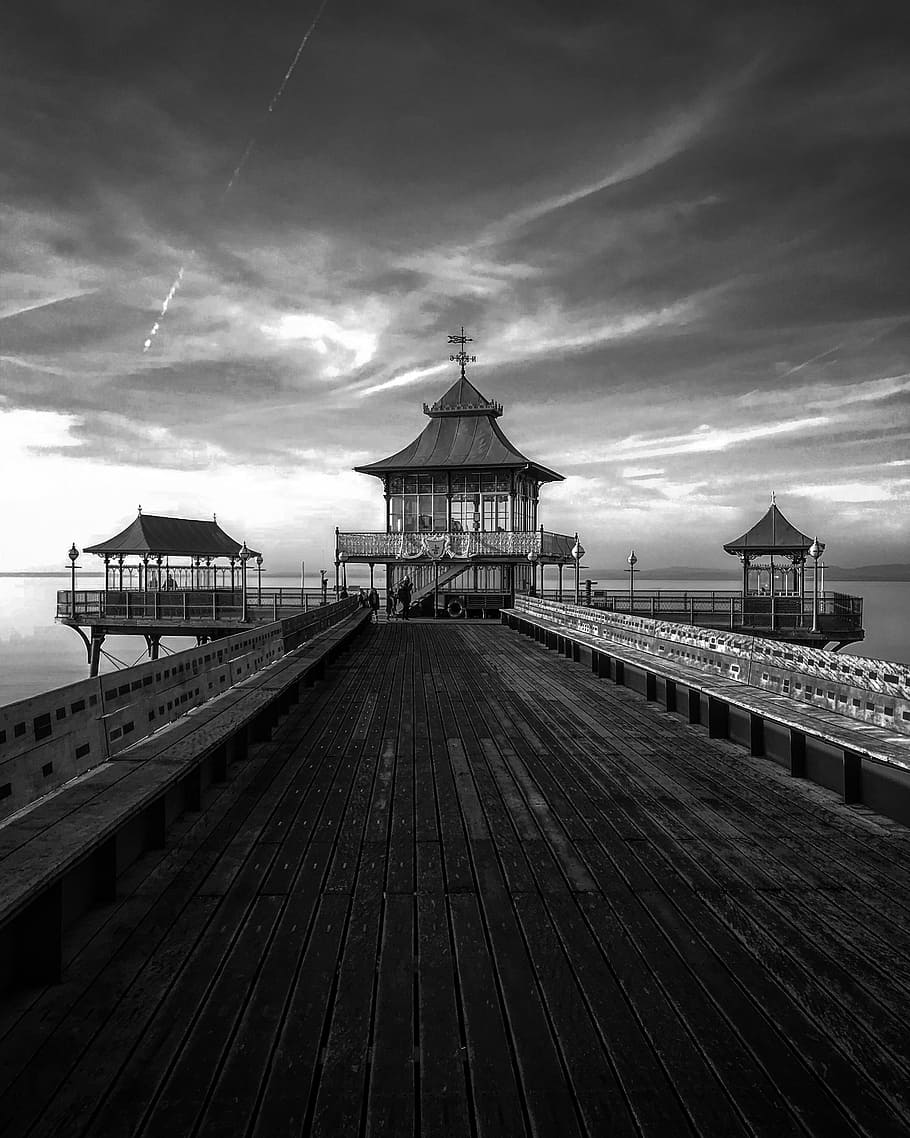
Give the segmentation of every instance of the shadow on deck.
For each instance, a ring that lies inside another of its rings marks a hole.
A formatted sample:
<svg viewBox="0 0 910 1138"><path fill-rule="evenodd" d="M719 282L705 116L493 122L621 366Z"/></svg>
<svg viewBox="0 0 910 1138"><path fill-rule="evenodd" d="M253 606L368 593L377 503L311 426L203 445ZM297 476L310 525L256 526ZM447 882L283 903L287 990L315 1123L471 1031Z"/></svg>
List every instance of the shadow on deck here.
<svg viewBox="0 0 910 1138"><path fill-rule="evenodd" d="M73 929L63 984L10 996L0 1010L0 1132L13 1135L359 1135L568 1135L907 1134L910 1127L910 878L907 831L718 740L496 625L396 623L372 627L206 805L173 828L167 850L143 856L121 881L118 903L99 907Z"/></svg>

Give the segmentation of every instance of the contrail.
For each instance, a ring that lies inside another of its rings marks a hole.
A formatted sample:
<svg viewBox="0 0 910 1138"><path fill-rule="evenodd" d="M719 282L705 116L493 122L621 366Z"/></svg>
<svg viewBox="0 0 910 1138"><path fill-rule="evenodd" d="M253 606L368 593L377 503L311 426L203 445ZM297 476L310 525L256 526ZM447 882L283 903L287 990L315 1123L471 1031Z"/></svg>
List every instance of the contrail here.
<svg viewBox="0 0 910 1138"><path fill-rule="evenodd" d="M784 378L793 374L801 370L810 364L815 362L837 351L845 345L839 344L831 348L826 350L791 368L777 378Z"/></svg>
<svg viewBox="0 0 910 1138"><path fill-rule="evenodd" d="M270 101L259 125L260 130L268 115L272 114L280 101L307 43L320 20L329 0L322 0L319 8L312 22L300 41L292 60ZM193 255L192 251L190 256L181 266L162 304L159 316L152 326L143 345L143 354L149 350L171 303L182 282L187 265ZM243 170L255 147L256 139L255 133L249 140L220 197L220 203L224 202Z"/></svg>

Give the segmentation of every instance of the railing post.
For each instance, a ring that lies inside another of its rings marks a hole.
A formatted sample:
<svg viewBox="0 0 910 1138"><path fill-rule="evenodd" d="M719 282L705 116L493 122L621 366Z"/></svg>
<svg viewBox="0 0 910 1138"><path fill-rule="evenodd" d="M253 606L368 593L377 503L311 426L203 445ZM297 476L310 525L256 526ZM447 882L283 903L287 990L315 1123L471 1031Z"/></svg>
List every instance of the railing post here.
<svg viewBox="0 0 910 1138"><path fill-rule="evenodd" d="M729 708L727 702L710 694L708 700L708 730L709 738L726 738L728 733L729 715Z"/></svg>
<svg viewBox="0 0 910 1138"><path fill-rule="evenodd" d="M217 619L217 593L213 591L212 596L212 617L213 621Z"/></svg>
<svg viewBox="0 0 910 1138"><path fill-rule="evenodd" d="M790 773L792 777L806 778L806 742L804 733L794 728L790 728L789 733L790 749Z"/></svg>
<svg viewBox="0 0 910 1138"><path fill-rule="evenodd" d="M862 802L862 757L857 753L844 749L843 754L843 799L845 803Z"/></svg>
<svg viewBox="0 0 910 1138"><path fill-rule="evenodd" d="M752 712L750 714L750 753L752 756L761 757L765 755L764 727L764 718L759 714Z"/></svg>
<svg viewBox="0 0 910 1138"><path fill-rule="evenodd" d="M187 594L185 590L182 597L183 619L185 622L188 618L187 607Z"/></svg>
<svg viewBox="0 0 910 1138"><path fill-rule="evenodd" d="M729 603L730 610L729 621L729 626L732 631L735 627L735 598L731 597Z"/></svg>

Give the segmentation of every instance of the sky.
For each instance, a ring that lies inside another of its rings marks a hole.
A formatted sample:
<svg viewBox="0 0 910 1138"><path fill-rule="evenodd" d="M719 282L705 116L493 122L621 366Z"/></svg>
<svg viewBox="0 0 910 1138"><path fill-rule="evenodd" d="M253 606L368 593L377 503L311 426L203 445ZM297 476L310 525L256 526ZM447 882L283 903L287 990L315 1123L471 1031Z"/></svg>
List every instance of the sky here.
<svg viewBox="0 0 910 1138"><path fill-rule="evenodd" d="M11 7L0 53L0 414L2 571L67 568L66 550L111 536L144 512L217 520L234 537L262 550L272 572L331 562L332 530L383 529L381 484L351 467L395 453L424 428L423 410L458 377L446 339L464 324L477 360L467 373L479 390L506 405L500 425L522 453L566 476L541 492L545 528L582 535L590 566L620 566L634 545L641 567L731 565L721 548L765 513L772 493L790 522L827 542L829 563L845 566L910 560L910 38L900 4L482 2L478 0L270 0L268 6L209 0L50 0Z"/></svg>

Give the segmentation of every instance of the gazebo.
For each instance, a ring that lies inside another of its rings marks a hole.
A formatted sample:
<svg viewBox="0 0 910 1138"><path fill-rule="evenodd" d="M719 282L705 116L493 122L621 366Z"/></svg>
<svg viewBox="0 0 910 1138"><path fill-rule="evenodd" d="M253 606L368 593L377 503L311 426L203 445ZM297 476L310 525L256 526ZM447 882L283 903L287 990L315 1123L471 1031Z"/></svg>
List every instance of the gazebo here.
<svg viewBox="0 0 910 1138"><path fill-rule="evenodd" d="M140 506L136 519L118 534L83 551L103 558L105 567L105 591L131 589L150 591L181 589L210 591L219 588L235 589L237 572L241 562L242 545L222 530L216 521L193 520L143 514ZM248 550L250 558L259 558L258 551Z"/></svg>
<svg viewBox="0 0 910 1138"><path fill-rule="evenodd" d="M582 549L575 537L544 532L539 521L539 490L544 484L562 481L563 476L522 453L507 437L498 422L503 413L502 405L481 393L466 375L466 365L475 359L464 351L471 338L462 333L448 338L460 350L449 359L459 367L459 377L434 403L422 405L429 421L413 441L389 457L354 468L359 472L376 477L383 485L385 533L336 533L336 570L349 562L366 562L372 568L377 562L386 564L387 584L393 588L406 576L412 581L414 603L431 598L434 614L461 615L469 611L492 612L517 591L535 590L539 566L541 583L545 564L561 567L567 564L576 563Z"/></svg>
<svg viewBox="0 0 910 1138"><path fill-rule="evenodd" d="M805 562L814 539L804 534L789 522L779 509L772 494L771 505L765 514L745 533L723 547L726 552L740 559L743 569L743 596L782 596L803 598L805 594Z"/></svg>

